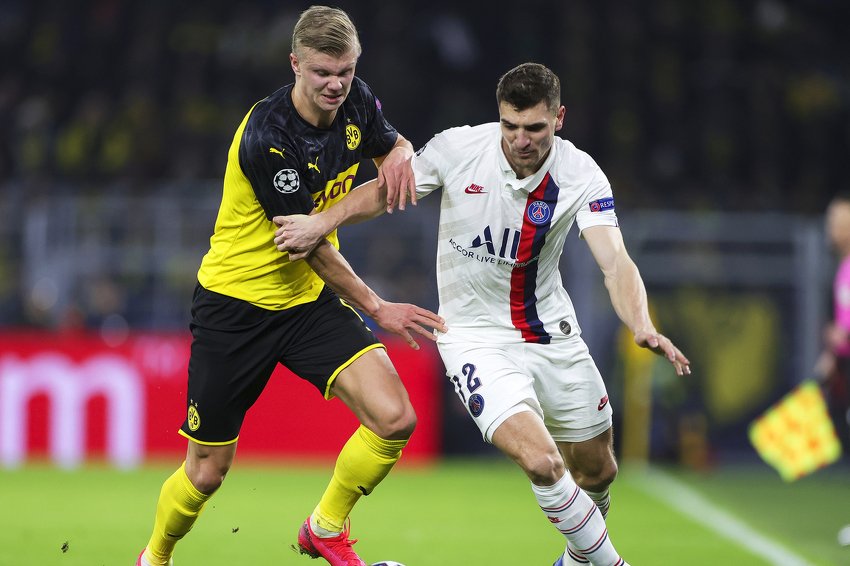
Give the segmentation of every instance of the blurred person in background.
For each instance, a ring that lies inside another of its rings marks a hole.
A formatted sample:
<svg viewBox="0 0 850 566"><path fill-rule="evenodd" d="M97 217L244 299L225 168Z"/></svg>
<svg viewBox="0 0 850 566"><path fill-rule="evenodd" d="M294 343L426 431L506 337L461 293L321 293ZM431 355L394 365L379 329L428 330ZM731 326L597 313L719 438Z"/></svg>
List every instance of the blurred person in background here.
<svg viewBox="0 0 850 566"><path fill-rule="evenodd" d="M554 564L627 565L609 540L605 520L610 504L609 487L619 471L613 451L612 410L604 382L582 338L571 300L563 287L558 266L566 237L574 221L602 270L615 312L634 334L635 343L669 359L679 374L690 373L689 361L666 337L657 332L649 316L645 287L637 268L626 251L614 209L612 189L604 173L588 155L554 134L562 128L566 108L560 105L560 80L545 66L528 62L511 70L500 79L496 92L501 122L447 130L433 137L413 158L418 197L443 187L437 263L440 310L451 330L437 333L439 349L456 392L486 439L518 463L531 481L534 494L547 519L567 538L567 548ZM379 182L369 182L320 215L276 218L278 250L302 253L341 224L380 215L384 199Z"/></svg>
<svg viewBox="0 0 850 566"><path fill-rule="evenodd" d="M823 334L824 348L815 367L815 374L824 385L830 408L839 435L846 453L850 448L850 362L850 192L841 192L832 199L826 210L826 236L840 262L833 282L833 298L834 312L833 319L825 328Z"/></svg>
<svg viewBox="0 0 850 566"><path fill-rule="evenodd" d="M262 392L278 362L314 385L325 398L339 397L362 423L340 452L329 487L298 533L297 550L314 558L323 557L334 566L366 566L352 548L347 517L360 496L370 494L396 463L417 422L407 393L384 348L349 303L370 316L380 327L404 337L412 347L418 348L410 332L436 339L423 325L445 329L439 316L417 306L385 302L363 283L338 252L335 233L303 261L296 261L275 249L273 216L320 211L337 201L351 188L361 157L374 159L382 183L390 185L392 195L414 190L411 166L412 146L383 118L380 103L367 85L353 75L361 50L357 32L345 11L315 5L303 13L294 28L290 60L296 81L255 104L236 132L228 156L222 201L209 251L202 261L192 307L192 341L187 393L187 418L179 432L189 440L186 461L162 486L152 537L137 561L137 566L171 564L175 544L186 535L232 465L243 417Z"/></svg>

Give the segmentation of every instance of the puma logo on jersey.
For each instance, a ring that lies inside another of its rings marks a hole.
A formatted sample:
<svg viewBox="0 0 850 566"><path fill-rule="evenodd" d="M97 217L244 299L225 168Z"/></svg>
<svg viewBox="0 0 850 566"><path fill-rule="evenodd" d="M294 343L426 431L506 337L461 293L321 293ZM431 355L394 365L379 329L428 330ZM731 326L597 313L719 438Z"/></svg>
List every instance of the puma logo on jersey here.
<svg viewBox="0 0 850 566"><path fill-rule="evenodd" d="M316 163L308 163L308 170L311 169L315 169L318 173L322 173L321 172L317 166L319 157L317 155L315 162Z"/></svg>
<svg viewBox="0 0 850 566"><path fill-rule="evenodd" d="M466 186L465 192L469 194L486 194L486 191L484 191L482 186L476 184L472 184L467 187Z"/></svg>
<svg viewBox="0 0 850 566"><path fill-rule="evenodd" d="M277 153L284 157L284 155L285 147L283 150L279 150L275 148L271 147L269 148L270 153Z"/></svg>

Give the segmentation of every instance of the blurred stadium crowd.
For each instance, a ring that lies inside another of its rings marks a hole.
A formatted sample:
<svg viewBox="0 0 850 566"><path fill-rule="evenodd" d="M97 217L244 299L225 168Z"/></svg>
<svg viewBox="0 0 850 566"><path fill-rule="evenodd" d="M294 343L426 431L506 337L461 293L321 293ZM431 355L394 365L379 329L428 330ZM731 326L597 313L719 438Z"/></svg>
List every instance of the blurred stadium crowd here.
<svg viewBox="0 0 850 566"><path fill-rule="evenodd" d="M819 215L837 187L845 185L850 154L850 37L846 32L850 5L836 0L701 0L689 3L672 0L532 0L508 7L475 0L414 2L340 1L359 27L364 51L357 70L381 98L385 115L417 148L442 128L497 119L494 90L500 74L529 59L548 65L561 76L567 115L563 135L591 154L608 174L622 210L650 209L789 212ZM236 127L253 103L294 79L288 63L292 25L307 5L266 1L1 0L0 5L0 269L0 324L50 326L68 318L40 316L31 306L43 277L23 268L33 228L24 222L34 205L72 196L76 205L97 212L109 198L217 199L227 151ZM84 311L116 311L127 286L92 267L86 283L75 292ZM428 278L433 271L433 246L416 246L414 233L413 252L398 251L409 282ZM188 264L199 262L214 219L214 210L204 209L204 221ZM118 239L130 230L121 224L122 214L102 225L101 240ZM393 255L361 251L376 258L368 269L383 269L392 280L397 270L379 259ZM127 315L131 325L155 325L154 319ZM136 285L138 301L151 293L150 286ZM388 297L429 302L433 295L397 297ZM192 288L191 268L180 288ZM78 321L103 319L83 312ZM363 167L359 180L366 181L371 170Z"/></svg>
<svg viewBox="0 0 850 566"><path fill-rule="evenodd" d="M612 0L530 1L507 8L476 1L397 2L368 0L338 3L352 15L361 32L364 53L357 72L377 91L390 121L419 147L438 129L495 118L494 87L501 72L529 59L549 65L562 77L567 117L563 135L594 155L612 179L619 202L628 207L819 212L848 172L850 85L849 5L835 0ZM220 178L232 134L251 104L292 80L287 57L292 26L303 5L258 0L242 2L6 0L0 3L0 125L0 181L4 195L20 186L26 193L115 190L118 185L142 192L155 180Z"/></svg>

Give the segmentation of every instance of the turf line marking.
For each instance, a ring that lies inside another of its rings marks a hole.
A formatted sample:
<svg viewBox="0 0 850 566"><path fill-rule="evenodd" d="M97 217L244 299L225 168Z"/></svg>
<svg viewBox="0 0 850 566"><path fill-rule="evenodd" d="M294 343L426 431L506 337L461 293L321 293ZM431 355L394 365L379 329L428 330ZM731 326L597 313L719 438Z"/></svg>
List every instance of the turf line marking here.
<svg viewBox="0 0 850 566"><path fill-rule="evenodd" d="M656 468L650 468L642 475L635 474L629 478L630 483L634 483L646 493L684 514L692 518L705 527L728 539L737 543L776 566L816 566L782 544L760 533L730 513L717 507L692 488L680 482L668 474Z"/></svg>

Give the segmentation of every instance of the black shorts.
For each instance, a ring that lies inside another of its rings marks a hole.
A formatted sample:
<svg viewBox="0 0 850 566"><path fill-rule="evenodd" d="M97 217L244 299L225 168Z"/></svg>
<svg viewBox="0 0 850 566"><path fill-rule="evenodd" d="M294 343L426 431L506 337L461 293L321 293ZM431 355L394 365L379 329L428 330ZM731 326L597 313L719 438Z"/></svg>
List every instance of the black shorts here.
<svg viewBox="0 0 850 566"><path fill-rule="evenodd" d="M180 431L184 436L203 444L228 444L236 441L246 412L258 398L278 363L317 387L324 397L330 399L329 387L340 371L368 350L383 347L355 310L341 300L333 291L325 287L315 301L279 311L263 309L247 302L207 290L198 283L194 295L190 327L193 337L188 372L187 403L187 418Z"/></svg>

